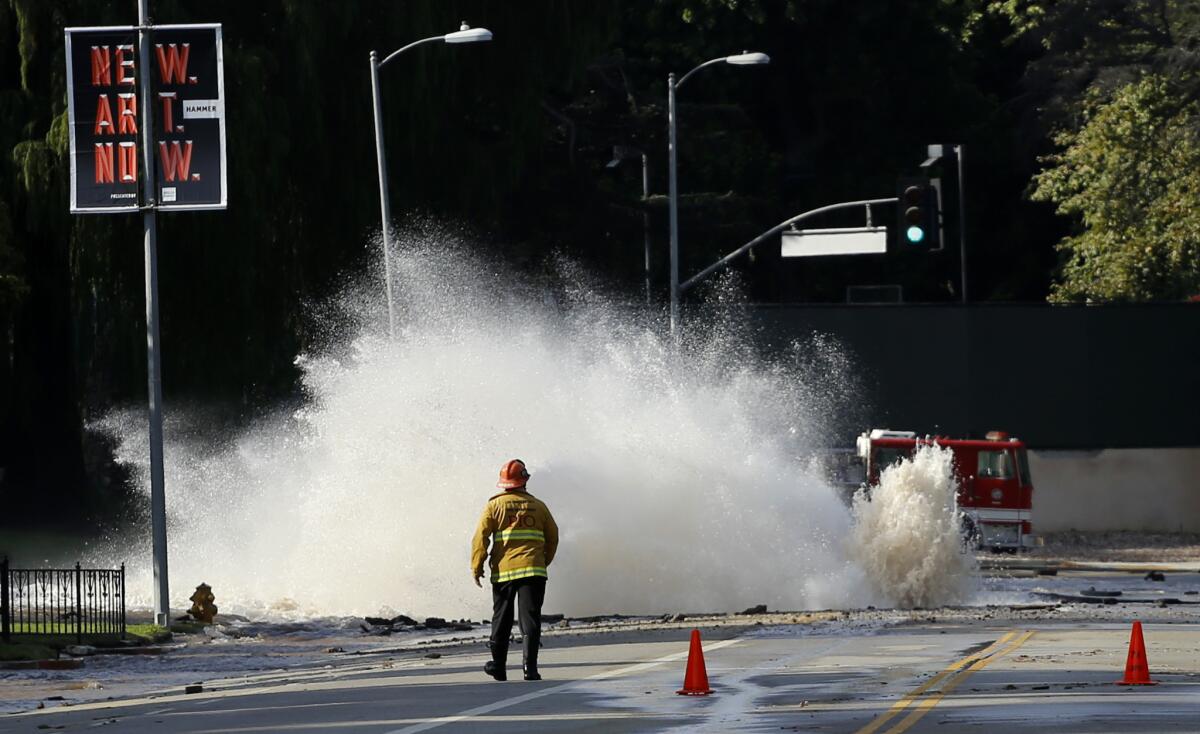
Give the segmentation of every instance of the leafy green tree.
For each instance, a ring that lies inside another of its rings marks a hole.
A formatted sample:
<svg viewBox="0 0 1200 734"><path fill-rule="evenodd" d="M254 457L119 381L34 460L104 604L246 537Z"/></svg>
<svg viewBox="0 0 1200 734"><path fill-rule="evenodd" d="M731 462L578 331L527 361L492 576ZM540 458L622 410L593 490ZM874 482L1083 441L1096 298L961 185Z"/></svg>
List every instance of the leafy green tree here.
<svg viewBox="0 0 1200 734"><path fill-rule="evenodd" d="M1200 10L1194 0L1065 0L1053 3L1040 0L992 0L986 3L985 13L1007 19L1012 29L1011 41L1024 43L1041 50L1027 65L1024 73L1027 92L1039 98L1042 116L1056 125L1079 110L1088 89L1096 86L1109 90L1134 81L1147 72L1162 73L1183 82L1200 68Z"/></svg>
<svg viewBox="0 0 1200 734"><path fill-rule="evenodd" d="M1078 218L1083 228L1057 245L1063 258L1061 280L1052 287L1052 301L1141 301L1182 298L1200 293L1200 104L1179 95L1165 77L1153 75L1120 88L1110 96L1095 92L1088 96L1080 129L1060 133L1055 140L1064 150L1046 159L1049 167L1036 177L1033 199L1055 203L1058 213Z"/></svg>
<svg viewBox="0 0 1200 734"><path fill-rule="evenodd" d="M21 274L21 258L19 253L12 245L13 229L8 205L0 201L0 325L5 322L7 316L15 306L17 302L27 294L28 287Z"/></svg>
<svg viewBox="0 0 1200 734"><path fill-rule="evenodd" d="M1190 247L1188 203L1195 204L1195 184L1189 172L1194 165L1196 112L1186 101L1200 96L1200 7L1192 0L987 0L976 4L979 17L1004 18L1011 30L1008 44L1026 48L1031 55L1022 72L1020 108L1025 119L1019 125L1035 150L1050 142L1057 146L1055 153L1040 159L1047 168L1033 179L1032 199L1054 204L1058 213L1072 217L1077 230L1059 242L1058 282L1051 287L1051 301L1174 299L1195 291L1194 273L1186 255ZM1170 212L1180 207L1183 216L1173 217Z"/></svg>

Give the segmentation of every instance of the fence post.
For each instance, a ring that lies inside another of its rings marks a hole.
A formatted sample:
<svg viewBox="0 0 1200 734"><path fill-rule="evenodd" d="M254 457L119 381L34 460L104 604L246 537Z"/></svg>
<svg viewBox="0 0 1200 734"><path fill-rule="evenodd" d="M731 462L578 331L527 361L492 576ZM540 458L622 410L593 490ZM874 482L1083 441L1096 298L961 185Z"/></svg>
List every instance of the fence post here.
<svg viewBox="0 0 1200 734"><path fill-rule="evenodd" d="M81 580L81 564L77 562L75 568L75 615L77 643L82 645L82 603Z"/></svg>
<svg viewBox="0 0 1200 734"><path fill-rule="evenodd" d="M120 598L121 602L120 611L120 635L122 640L126 639L126 610L125 587L125 564L122 563L120 569Z"/></svg>
<svg viewBox="0 0 1200 734"><path fill-rule="evenodd" d="M9 562L6 555L0 563L0 637L5 643L10 642L11 628L11 615L9 595Z"/></svg>

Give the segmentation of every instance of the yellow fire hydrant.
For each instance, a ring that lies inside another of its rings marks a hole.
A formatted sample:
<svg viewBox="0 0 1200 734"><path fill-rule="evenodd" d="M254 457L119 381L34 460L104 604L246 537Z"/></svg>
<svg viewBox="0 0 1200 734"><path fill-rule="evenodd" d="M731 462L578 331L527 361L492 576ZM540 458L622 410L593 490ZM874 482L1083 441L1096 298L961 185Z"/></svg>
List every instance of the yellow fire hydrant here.
<svg viewBox="0 0 1200 734"><path fill-rule="evenodd" d="M201 623L211 624L219 608L213 604L215 597L210 586L202 582L197 587L190 599L194 604L187 612Z"/></svg>

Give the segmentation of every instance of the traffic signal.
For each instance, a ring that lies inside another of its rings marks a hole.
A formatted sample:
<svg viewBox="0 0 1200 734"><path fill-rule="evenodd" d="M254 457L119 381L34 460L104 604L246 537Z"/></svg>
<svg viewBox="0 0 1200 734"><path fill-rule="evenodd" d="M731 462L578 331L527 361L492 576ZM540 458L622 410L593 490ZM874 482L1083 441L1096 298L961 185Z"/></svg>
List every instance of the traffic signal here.
<svg viewBox="0 0 1200 734"><path fill-rule="evenodd" d="M927 251L940 249L940 233L939 194L937 189L928 179L914 178L905 178L899 180L898 187L897 222L896 237L899 251Z"/></svg>

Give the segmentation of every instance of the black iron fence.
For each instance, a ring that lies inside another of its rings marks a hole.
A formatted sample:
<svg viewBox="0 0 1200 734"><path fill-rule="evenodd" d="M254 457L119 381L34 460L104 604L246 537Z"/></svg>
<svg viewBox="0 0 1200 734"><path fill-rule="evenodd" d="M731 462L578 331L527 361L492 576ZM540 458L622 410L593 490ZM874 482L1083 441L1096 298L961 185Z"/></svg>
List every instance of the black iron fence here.
<svg viewBox="0 0 1200 734"><path fill-rule="evenodd" d="M125 564L118 569L83 569L78 562L73 569L11 569L6 557L0 563L0 636L6 642L19 635L73 635L79 643L86 636L117 636L124 638L126 633L125 610Z"/></svg>

